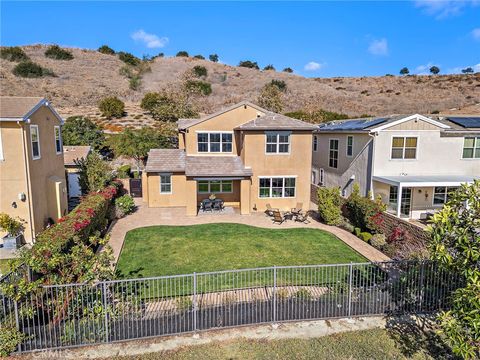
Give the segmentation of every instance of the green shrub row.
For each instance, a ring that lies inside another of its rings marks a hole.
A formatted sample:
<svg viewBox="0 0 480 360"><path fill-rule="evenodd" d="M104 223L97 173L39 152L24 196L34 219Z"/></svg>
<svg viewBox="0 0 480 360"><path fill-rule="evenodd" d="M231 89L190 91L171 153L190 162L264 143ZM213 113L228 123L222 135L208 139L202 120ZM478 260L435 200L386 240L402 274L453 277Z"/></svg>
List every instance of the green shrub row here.
<svg viewBox="0 0 480 360"><path fill-rule="evenodd" d="M320 187L317 192L318 204L318 210L320 218L328 225L339 225L342 220L342 213L341 209L343 202L340 192L340 187L332 188Z"/></svg>
<svg viewBox="0 0 480 360"><path fill-rule="evenodd" d="M63 49L57 45L53 45L49 47L48 47L44 54L45 54L46 57L57 60L71 60L74 58L72 53L70 51Z"/></svg>

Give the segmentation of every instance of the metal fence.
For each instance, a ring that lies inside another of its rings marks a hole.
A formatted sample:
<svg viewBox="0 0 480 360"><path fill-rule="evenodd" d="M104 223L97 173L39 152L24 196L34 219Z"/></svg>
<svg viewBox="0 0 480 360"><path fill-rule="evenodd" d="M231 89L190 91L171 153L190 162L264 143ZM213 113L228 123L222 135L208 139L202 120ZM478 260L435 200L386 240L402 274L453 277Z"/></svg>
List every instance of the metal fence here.
<svg viewBox="0 0 480 360"><path fill-rule="evenodd" d="M207 330L245 325L290 321L390 314L425 313L448 308L450 292L459 286L459 278L433 262L405 262L396 262L295 266L286 266L189 274L136 279L106 281L93 284L77 284L44 286L27 298L14 300L1 294L0 326L14 326L28 336L18 348L19 352L43 349L53 349Z"/></svg>

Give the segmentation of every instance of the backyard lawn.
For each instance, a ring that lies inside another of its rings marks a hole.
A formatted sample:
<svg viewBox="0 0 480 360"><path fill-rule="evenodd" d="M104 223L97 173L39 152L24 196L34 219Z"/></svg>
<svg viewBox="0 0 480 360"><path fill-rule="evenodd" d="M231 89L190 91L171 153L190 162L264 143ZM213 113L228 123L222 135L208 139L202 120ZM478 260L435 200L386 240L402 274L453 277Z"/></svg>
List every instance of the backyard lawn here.
<svg viewBox="0 0 480 360"><path fill-rule="evenodd" d="M146 277L222 270L274 266L361 262L366 262L365 258L356 252L335 236L325 231L308 228L282 229L267 229L238 224L205 224L189 226L157 226L134 229L127 233L122 251L116 268L124 277Z"/></svg>

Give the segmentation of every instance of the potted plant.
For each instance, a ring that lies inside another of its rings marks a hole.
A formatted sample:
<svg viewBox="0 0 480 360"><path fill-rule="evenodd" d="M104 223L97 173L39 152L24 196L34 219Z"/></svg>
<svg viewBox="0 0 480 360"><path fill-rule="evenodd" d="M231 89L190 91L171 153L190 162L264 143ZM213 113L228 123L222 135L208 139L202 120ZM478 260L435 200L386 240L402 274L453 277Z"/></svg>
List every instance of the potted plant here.
<svg viewBox="0 0 480 360"><path fill-rule="evenodd" d="M213 192L209 197L210 200L212 201L216 199L216 196Z"/></svg>
<svg viewBox="0 0 480 360"><path fill-rule="evenodd" d="M0 213L0 229L7 233L3 238L3 247L7 249L14 249L21 245L22 241L24 227L22 222L20 219L16 219L5 213Z"/></svg>

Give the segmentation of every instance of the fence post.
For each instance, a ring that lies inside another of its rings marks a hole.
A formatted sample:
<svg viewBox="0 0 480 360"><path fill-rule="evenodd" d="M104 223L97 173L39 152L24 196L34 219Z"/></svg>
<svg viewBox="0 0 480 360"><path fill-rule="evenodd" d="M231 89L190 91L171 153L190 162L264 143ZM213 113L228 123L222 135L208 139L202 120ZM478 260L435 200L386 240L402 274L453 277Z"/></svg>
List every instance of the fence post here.
<svg viewBox="0 0 480 360"><path fill-rule="evenodd" d="M421 312L423 307L424 293L424 275L425 261L423 260L421 261L420 262L420 291L419 308L420 309L416 310Z"/></svg>
<svg viewBox="0 0 480 360"><path fill-rule="evenodd" d="M192 303L193 307L193 330L196 331L197 331L197 286L197 279L196 272L194 272L193 275L193 299Z"/></svg>
<svg viewBox="0 0 480 360"><path fill-rule="evenodd" d="M273 313L272 320L274 324L276 322L277 304L276 305L277 301L276 287L277 277L277 270L276 266L273 266Z"/></svg>
<svg viewBox="0 0 480 360"><path fill-rule="evenodd" d="M352 287L353 269L353 265L354 264L350 263L349 268L349 282L348 301L348 317L351 317L352 297Z"/></svg>
<svg viewBox="0 0 480 360"><path fill-rule="evenodd" d="M18 312L18 307L17 300L14 300L14 307L15 315L16 327L19 332L21 332L20 327ZM21 352L21 343L19 343L18 346L18 352Z"/></svg>
<svg viewBox="0 0 480 360"><path fill-rule="evenodd" d="M109 340L109 335L108 316L107 299L106 288L106 284L105 280L102 284L103 303L105 315L104 319L105 335L105 340L108 344Z"/></svg>

